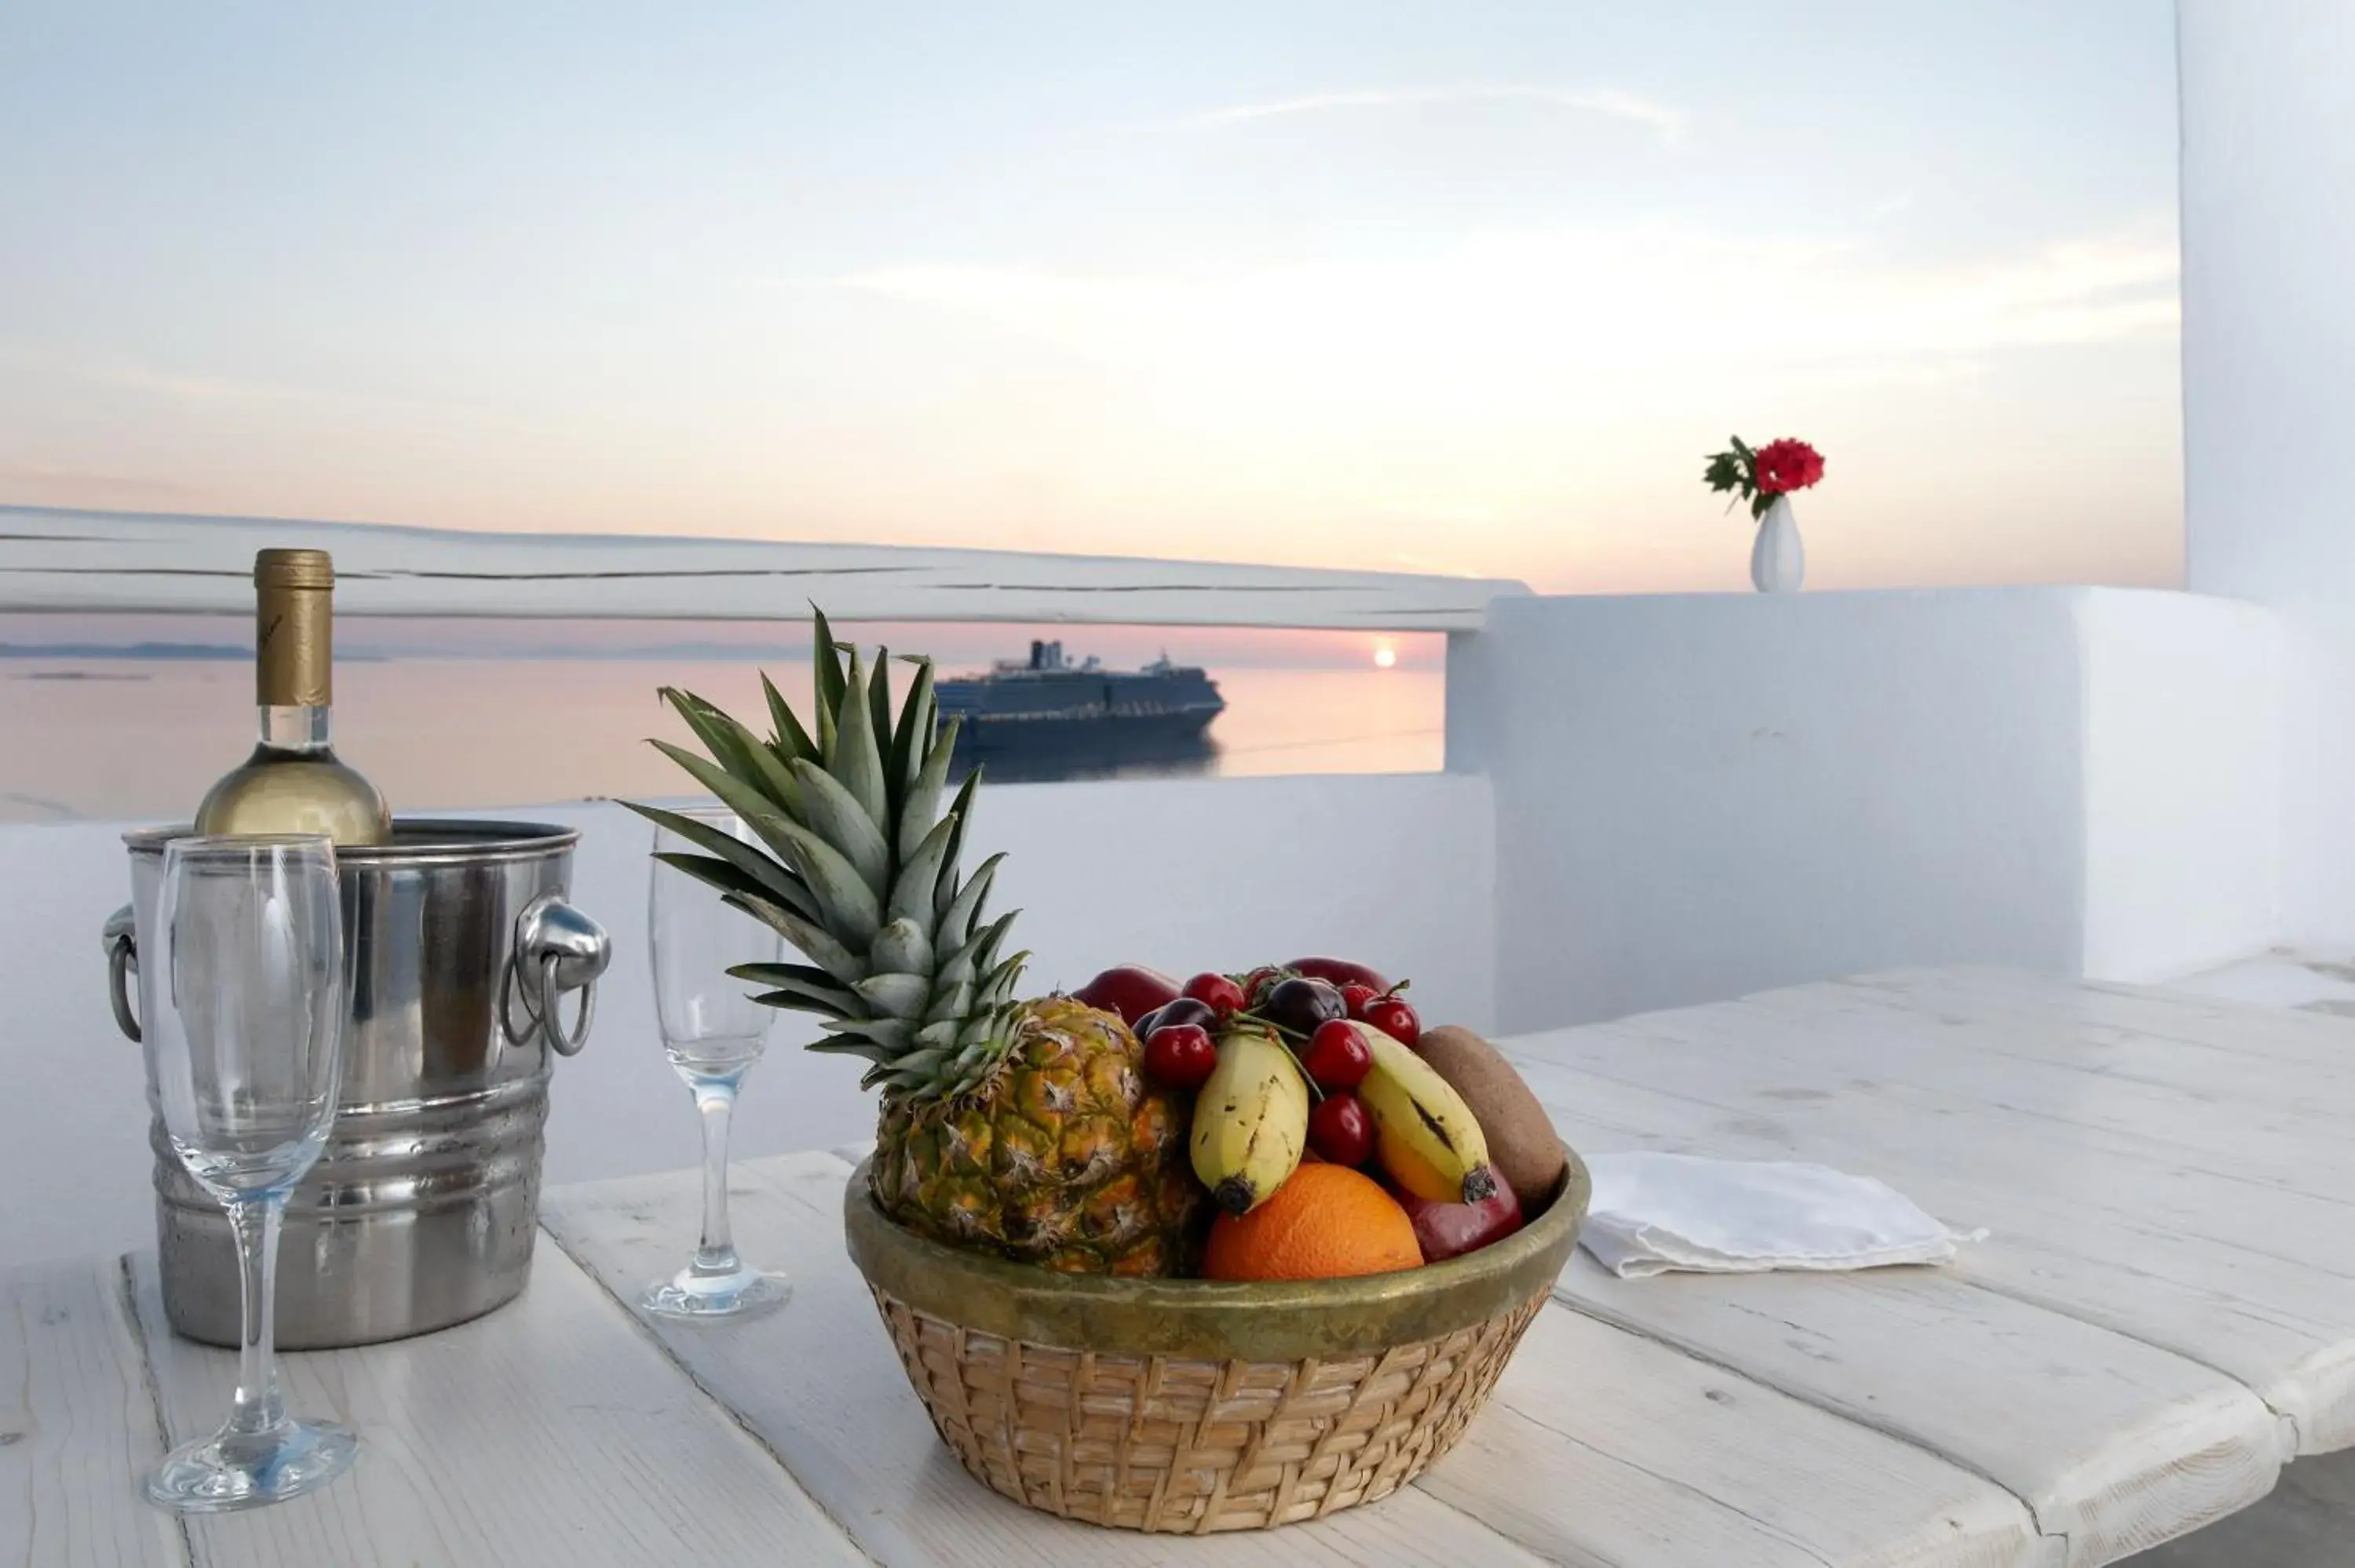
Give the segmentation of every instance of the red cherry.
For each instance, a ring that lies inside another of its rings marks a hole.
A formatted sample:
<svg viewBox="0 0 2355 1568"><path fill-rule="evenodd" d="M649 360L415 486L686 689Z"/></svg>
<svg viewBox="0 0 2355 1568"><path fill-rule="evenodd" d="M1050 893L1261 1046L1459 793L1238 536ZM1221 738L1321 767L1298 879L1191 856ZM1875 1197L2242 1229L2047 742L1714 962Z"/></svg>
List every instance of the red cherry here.
<svg viewBox="0 0 2355 1568"><path fill-rule="evenodd" d="M1222 974L1206 972L1193 977L1182 988L1182 995L1204 1001L1222 1016L1243 1009L1247 1004L1244 989L1233 980Z"/></svg>
<svg viewBox="0 0 2355 1568"><path fill-rule="evenodd" d="M1411 1047L1417 1042L1422 1032L1419 1016L1410 1003L1396 995L1386 995L1376 999L1366 1006L1364 1021Z"/></svg>
<svg viewBox="0 0 2355 1568"><path fill-rule="evenodd" d="M1314 1107L1309 1118L1308 1143L1316 1155L1331 1163L1350 1167L1361 1165L1372 1155L1375 1139L1374 1122L1360 1099L1353 1094L1344 1092L1328 1095Z"/></svg>
<svg viewBox="0 0 2355 1568"><path fill-rule="evenodd" d="M1301 1056L1302 1066L1318 1086L1330 1090L1353 1089L1364 1079L1373 1064L1370 1050L1355 1023L1346 1020L1330 1020L1319 1025Z"/></svg>
<svg viewBox="0 0 2355 1568"><path fill-rule="evenodd" d="M1171 1024L1155 1031L1146 1041L1143 1063L1146 1075L1159 1085L1174 1088L1195 1088L1207 1080L1218 1061L1216 1047L1208 1031L1198 1023Z"/></svg>
<svg viewBox="0 0 2355 1568"><path fill-rule="evenodd" d="M1382 993L1373 986L1360 982L1348 982L1338 988L1349 1018L1363 1019L1365 1007Z"/></svg>

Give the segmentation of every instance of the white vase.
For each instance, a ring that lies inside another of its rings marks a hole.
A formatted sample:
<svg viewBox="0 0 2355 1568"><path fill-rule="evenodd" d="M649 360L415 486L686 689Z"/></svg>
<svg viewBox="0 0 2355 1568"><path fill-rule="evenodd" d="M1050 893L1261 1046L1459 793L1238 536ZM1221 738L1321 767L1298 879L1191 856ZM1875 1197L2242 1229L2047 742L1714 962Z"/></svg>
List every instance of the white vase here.
<svg viewBox="0 0 2355 1568"><path fill-rule="evenodd" d="M1804 548L1787 495L1777 495L1759 524L1751 561L1751 577L1756 589L1761 592L1799 591L1803 584L1805 568Z"/></svg>

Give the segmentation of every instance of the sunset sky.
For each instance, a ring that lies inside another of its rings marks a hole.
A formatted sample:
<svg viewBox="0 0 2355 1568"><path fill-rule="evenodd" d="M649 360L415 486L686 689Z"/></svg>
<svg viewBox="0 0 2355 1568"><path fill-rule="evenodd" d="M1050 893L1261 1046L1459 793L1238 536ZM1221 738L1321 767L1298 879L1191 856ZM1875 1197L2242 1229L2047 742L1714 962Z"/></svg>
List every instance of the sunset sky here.
<svg viewBox="0 0 2355 1568"><path fill-rule="evenodd" d="M1728 433L1815 440L1830 471L1800 503L1812 586L1976 581L2177 582L2180 565L2172 9L2158 0L1338 4L139 7L31 0L0 25L0 502L468 526L829 538L1327 564L1516 577L1552 591L1734 588L1745 584L1747 529L1698 478Z"/></svg>

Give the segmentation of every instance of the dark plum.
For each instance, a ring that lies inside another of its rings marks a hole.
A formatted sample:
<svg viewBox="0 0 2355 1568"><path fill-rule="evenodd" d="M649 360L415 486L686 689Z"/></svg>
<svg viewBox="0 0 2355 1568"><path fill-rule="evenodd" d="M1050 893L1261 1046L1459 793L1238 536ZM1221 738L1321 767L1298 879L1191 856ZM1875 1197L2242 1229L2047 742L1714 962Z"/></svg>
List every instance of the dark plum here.
<svg viewBox="0 0 2355 1568"><path fill-rule="evenodd" d="M1216 1010L1198 999L1181 996L1158 1009L1137 1025L1136 1032L1140 1039L1146 1038L1156 1030L1180 1024L1196 1024L1214 1033L1218 1018Z"/></svg>
<svg viewBox="0 0 2355 1568"><path fill-rule="evenodd" d="M1280 1030L1298 1037L1311 1036L1321 1023L1344 1017L1347 1010L1337 989L1327 981L1305 976L1284 980L1270 990L1261 1008L1262 1014Z"/></svg>

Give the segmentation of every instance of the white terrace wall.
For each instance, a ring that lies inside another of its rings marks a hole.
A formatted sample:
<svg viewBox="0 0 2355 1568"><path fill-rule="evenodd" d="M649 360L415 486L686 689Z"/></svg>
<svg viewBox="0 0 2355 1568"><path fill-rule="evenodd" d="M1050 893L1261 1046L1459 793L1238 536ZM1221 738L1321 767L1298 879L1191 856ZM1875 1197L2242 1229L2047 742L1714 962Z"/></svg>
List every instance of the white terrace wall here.
<svg viewBox="0 0 2355 1568"><path fill-rule="evenodd" d="M2134 981L2164 980L2247 956L2278 940L2283 929L2283 879L2291 862L2285 852L2282 763L2286 658L2280 623L2271 612L2242 601L2166 592L2093 590L2076 599L2086 736L2083 755L2085 860L2083 973L2092 978Z"/></svg>
<svg viewBox="0 0 2355 1568"><path fill-rule="evenodd" d="M1494 1025L1494 831L1486 780L1469 777L1414 775L999 786L983 794L977 846L1010 852L995 906L1026 910L1018 928L1037 989L1074 986L1115 961L1146 961L1181 974L1333 950L1407 973L1430 1016ZM140 1048L119 1036L105 1003L100 926L129 893L119 826L0 828L0 1262L153 1245ZM583 829L573 900L609 927L617 949L588 1047L556 1067L547 1174L564 1181L691 1165L698 1158L697 1128L685 1091L664 1064L652 1012L645 914L651 829L616 806L594 804L483 813L571 823ZM793 1049L813 1032L799 1015L783 1016L767 1062L749 1079L738 1125L738 1149L754 1154L844 1144L869 1134L873 1117L852 1063Z"/></svg>
<svg viewBox="0 0 2355 1568"><path fill-rule="evenodd" d="M2181 216L2188 586L2260 602L2280 611L2289 645L2291 678L2286 700L2286 832L2297 851L2288 862L2286 921L2290 937L2340 948L2355 942L2355 526L2346 457L2355 440L2355 6L2347 0L2180 0Z"/></svg>
<svg viewBox="0 0 2355 1568"><path fill-rule="evenodd" d="M1582 1022L1899 964L1986 962L2114 979L2148 979L2243 954L2274 939L2279 870L2274 627L2264 611L2181 595L2115 589L2023 588L1499 601L1486 631L1450 643L1449 766L1489 774L1498 829L1498 1022L1508 1031Z"/></svg>

